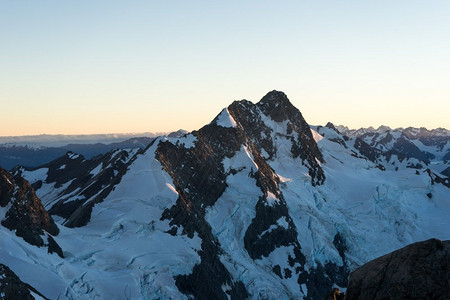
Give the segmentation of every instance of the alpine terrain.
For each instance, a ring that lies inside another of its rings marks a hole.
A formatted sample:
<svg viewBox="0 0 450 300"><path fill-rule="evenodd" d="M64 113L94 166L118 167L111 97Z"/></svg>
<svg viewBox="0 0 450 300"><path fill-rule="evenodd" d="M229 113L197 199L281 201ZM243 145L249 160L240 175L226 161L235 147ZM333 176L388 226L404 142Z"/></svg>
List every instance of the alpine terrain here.
<svg viewBox="0 0 450 300"><path fill-rule="evenodd" d="M322 299L334 288L345 291L350 273L371 260L413 243L431 239L450 240L450 192L449 188L450 132L446 130L372 128L358 131L329 123L325 126L310 126L282 92L271 91L255 104L246 100L236 101L220 112L214 120L197 131L177 136L159 136L145 148L118 149L90 158L71 152L39 167L31 168L18 166L8 171L0 170L0 298L11 299L12 291L23 298L78 299ZM352 277L359 281L367 277L364 269ZM365 293L359 290L351 293L354 300Z"/></svg>

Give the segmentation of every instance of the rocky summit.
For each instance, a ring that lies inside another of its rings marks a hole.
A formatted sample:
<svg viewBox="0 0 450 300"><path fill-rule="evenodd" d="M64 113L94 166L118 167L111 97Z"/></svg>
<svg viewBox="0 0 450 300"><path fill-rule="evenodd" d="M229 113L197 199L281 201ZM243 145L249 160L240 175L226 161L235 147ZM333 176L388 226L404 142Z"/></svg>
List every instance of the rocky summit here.
<svg viewBox="0 0 450 300"><path fill-rule="evenodd" d="M0 184L1 262L21 280L49 299L318 299L341 296L348 284L349 274L370 260L413 243L431 238L450 239L450 210L448 177L443 172L448 167L443 154L450 146L439 138L427 142L439 141L439 156L417 155L417 151L399 151L400 147L384 148L364 136L354 134L330 123L325 126L311 126L283 92L271 91L256 103L246 100L234 101L200 130L157 137L143 149L117 149L88 159L72 151L51 162L35 168L18 166L7 172L3 170Z"/></svg>

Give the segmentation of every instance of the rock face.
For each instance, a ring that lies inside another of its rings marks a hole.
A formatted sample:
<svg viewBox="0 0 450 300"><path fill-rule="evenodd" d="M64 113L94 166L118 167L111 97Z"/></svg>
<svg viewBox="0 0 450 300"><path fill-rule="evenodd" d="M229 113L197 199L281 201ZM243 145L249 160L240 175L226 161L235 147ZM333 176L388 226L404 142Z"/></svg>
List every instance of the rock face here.
<svg viewBox="0 0 450 300"><path fill-rule="evenodd" d="M33 293L45 299L47 299L37 291L30 285L21 281L17 275L13 272L6 266L0 263L0 299L6 299L4 300L15 299L23 299L27 300L35 299L32 294Z"/></svg>
<svg viewBox="0 0 450 300"><path fill-rule="evenodd" d="M324 182L325 176L320 164L323 160L322 154L313 138L309 126L298 109L294 107L287 97L283 92L273 91L267 94L256 105L248 101L243 100L234 102L228 107L228 111L235 121L240 125L236 126L247 135L247 139L251 141L255 146L258 152L269 154L263 157L269 161L277 156L277 148L276 141L282 138L289 140L291 153L294 158L300 157L304 166L308 168L311 179L313 185L319 185ZM280 123L286 126L279 131L275 131L270 126L272 122Z"/></svg>
<svg viewBox="0 0 450 300"><path fill-rule="evenodd" d="M345 298L346 300L369 299L450 299L450 241L442 241L433 239L427 241L415 243L369 262L357 269L351 274Z"/></svg>
<svg viewBox="0 0 450 300"><path fill-rule="evenodd" d="M27 242L33 245L40 247L44 245L48 247L50 253L55 252L62 257L62 250L54 240L51 235L58 235L59 230L53 220L43 206L30 184L26 180L19 176L13 176L5 170L0 168L0 207L8 207L4 218L0 224L11 230L15 230L17 236L21 237Z"/></svg>
<svg viewBox="0 0 450 300"><path fill-rule="evenodd" d="M164 212L162 219L170 220L171 226L182 226L184 234L192 236L197 232L202 240L201 263L194 267L193 274L178 276L176 280L177 287L184 293L200 299L208 299L212 297L218 299L242 299L248 297L246 289L241 281L233 279L219 258L221 254L221 245L211 232L211 227L205 219L206 209L214 205L227 188L227 176L242 172L248 172L248 176L254 179L261 192L255 208L256 213L244 235L244 245L250 257L255 260L267 257L279 247L293 248L288 257L287 267L282 269L277 263L272 266L273 272L282 279L296 278L298 284L305 284L308 288L310 297L323 293L322 287L316 289L312 278L323 283L323 288L327 290L336 279L333 273L339 267L332 265L323 268L317 273L312 269L310 274L304 270L305 258L301 251L301 246L297 238L298 234L279 186L280 180L266 160L276 159L279 152L278 140L282 140L289 150L291 158L300 158L302 166L307 168L312 185L322 185L326 177L320 165L323 159L308 125L297 108L292 105L284 93L272 90L256 104L243 100L234 102L210 123L192 134L196 139L195 145L188 147L181 143L159 142L157 149L156 156L165 170L172 178L179 194L177 204ZM223 161L232 158L244 148L256 164L254 169L225 169ZM229 286L229 290L224 292L222 286ZM273 129L278 126L278 131Z"/></svg>

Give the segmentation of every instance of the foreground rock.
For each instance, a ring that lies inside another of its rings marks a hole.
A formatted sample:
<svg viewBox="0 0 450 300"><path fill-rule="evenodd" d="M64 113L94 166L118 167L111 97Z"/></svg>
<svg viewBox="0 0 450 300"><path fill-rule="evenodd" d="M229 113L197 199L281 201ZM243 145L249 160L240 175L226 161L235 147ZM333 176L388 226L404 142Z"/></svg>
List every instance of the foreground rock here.
<svg viewBox="0 0 450 300"><path fill-rule="evenodd" d="M26 283L22 282L16 274L10 270L6 265L0 264L0 299L35 299L35 296L43 299L47 299L37 291L33 287Z"/></svg>
<svg viewBox="0 0 450 300"><path fill-rule="evenodd" d="M431 239L426 241L415 243L369 262L356 270L351 274L348 287L345 300L362 299L450 299L450 241L442 241L435 239Z"/></svg>

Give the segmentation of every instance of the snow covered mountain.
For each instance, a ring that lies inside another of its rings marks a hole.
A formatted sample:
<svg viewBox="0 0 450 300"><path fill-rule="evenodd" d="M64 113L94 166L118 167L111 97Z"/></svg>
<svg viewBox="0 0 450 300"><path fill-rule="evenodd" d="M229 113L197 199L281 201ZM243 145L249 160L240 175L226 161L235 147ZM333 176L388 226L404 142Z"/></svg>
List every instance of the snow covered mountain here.
<svg viewBox="0 0 450 300"><path fill-rule="evenodd" d="M409 127L405 129L401 128L393 129L387 126L380 126L377 130L372 127L368 128L363 128L356 130L351 130L344 126L335 127L343 134L350 137L359 137L371 146L383 151L390 151L397 152L409 157L414 157L422 160L425 162L446 160L450 160L450 131L444 128L440 128L429 130L425 128L417 128Z"/></svg>
<svg viewBox="0 0 450 300"><path fill-rule="evenodd" d="M37 196L55 221L59 232L43 229L38 236L51 237L61 249L61 254L49 253L49 248L31 244L3 222L17 197L9 196L1 201L0 262L42 295L51 299L189 299L322 299L333 286L346 287L349 272L367 261L412 243L430 238L450 239L450 204L449 179L432 168L429 160L371 145L365 137L341 133L333 125L310 127L298 109L293 106L283 92L271 91L256 104L245 100L233 102L210 123L199 130L176 137L159 137L143 150L115 150L91 160L71 153L39 168L30 169L19 167L4 176L5 187L24 177L35 190Z"/></svg>
<svg viewBox="0 0 450 300"><path fill-rule="evenodd" d="M415 158L422 161L421 163L426 165L435 172L439 173L444 176L450 177L450 168L449 164L450 158L450 131L444 128L440 128L429 130L425 128L417 128L409 127L405 129L401 128L393 129L387 126L380 126L377 130L372 127L368 128L363 128L356 130L351 130L344 126L336 126L337 130L343 134L350 137L357 137L364 141L372 147L389 154L395 154L401 157Z"/></svg>

